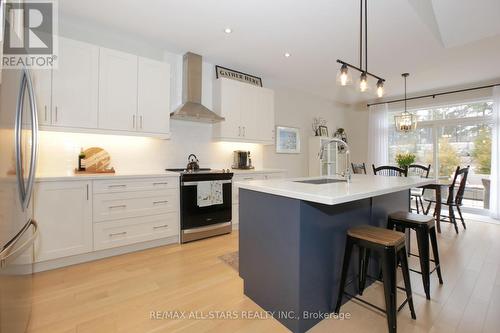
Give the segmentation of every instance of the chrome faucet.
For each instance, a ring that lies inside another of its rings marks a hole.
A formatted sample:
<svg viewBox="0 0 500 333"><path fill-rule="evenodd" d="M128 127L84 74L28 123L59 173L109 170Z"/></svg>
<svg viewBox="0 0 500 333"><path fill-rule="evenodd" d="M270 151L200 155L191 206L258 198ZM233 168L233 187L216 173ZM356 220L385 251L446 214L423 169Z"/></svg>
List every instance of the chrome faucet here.
<svg viewBox="0 0 500 333"><path fill-rule="evenodd" d="M349 184L352 180L352 177L350 167L350 148L348 144L344 141L340 139L334 138L333 138L328 141L323 143L321 146L320 151L318 155L320 160L322 160L323 159L327 144L328 145L334 142L344 145L346 148L346 166L344 172L341 174Z"/></svg>

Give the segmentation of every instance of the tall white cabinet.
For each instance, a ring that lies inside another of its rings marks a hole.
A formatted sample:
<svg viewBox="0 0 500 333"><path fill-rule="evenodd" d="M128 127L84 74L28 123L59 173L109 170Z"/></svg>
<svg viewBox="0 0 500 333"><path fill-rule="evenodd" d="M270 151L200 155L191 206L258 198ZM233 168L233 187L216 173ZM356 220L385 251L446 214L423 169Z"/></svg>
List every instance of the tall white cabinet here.
<svg viewBox="0 0 500 333"><path fill-rule="evenodd" d="M100 48L100 55L99 86L99 128L112 130L135 131L138 125L137 114L137 56L119 51L104 48Z"/></svg>
<svg viewBox="0 0 500 333"><path fill-rule="evenodd" d="M274 108L274 92L270 89L254 86L241 82L225 78L221 78L214 81L214 111L226 119L224 121L213 125L213 133L214 139L222 141L253 142L251 143L274 144L274 139L275 115Z"/></svg>
<svg viewBox="0 0 500 333"><path fill-rule="evenodd" d="M137 114L139 123L138 130L140 131L154 133L168 133L170 128L169 101L165 96L169 96L170 92L170 65L166 63L140 57L138 59L138 107Z"/></svg>

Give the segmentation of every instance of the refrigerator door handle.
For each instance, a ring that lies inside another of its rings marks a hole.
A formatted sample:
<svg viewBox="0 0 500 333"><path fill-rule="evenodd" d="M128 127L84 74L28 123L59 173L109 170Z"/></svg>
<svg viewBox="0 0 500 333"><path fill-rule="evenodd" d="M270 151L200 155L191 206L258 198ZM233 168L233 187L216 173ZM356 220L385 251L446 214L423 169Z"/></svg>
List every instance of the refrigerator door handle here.
<svg viewBox="0 0 500 333"><path fill-rule="evenodd" d="M16 167L16 173L19 190L19 196L23 210L28 208L30 202L34 184L36 169L36 163L38 151L38 115L34 89L31 78L27 69L24 67L22 74L20 89L18 97L15 124L15 145ZM24 100L26 89L28 92L31 123L31 132L32 146L29 166L30 168L26 185L24 182L23 174L21 138L22 134L22 115L24 108Z"/></svg>
<svg viewBox="0 0 500 333"><path fill-rule="evenodd" d="M39 228L37 222L34 220L30 220L25 226L18 234L0 253L0 269L6 267L11 261L15 259L21 254L28 248L32 246L35 240L39 234ZM17 244L30 228L32 225L33 229L33 233L31 237L19 246Z"/></svg>
<svg viewBox="0 0 500 333"><path fill-rule="evenodd" d="M32 144L31 155L29 176L25 194L25 209L28 209L33 190L35 179L36 169L36 165L38 153L38 112L37 108L35 92L33 86L32 80L28 70L25 70L25 74L27 79L27 85L29 97L30 106L31 114L31 120L32 130L31 128Z"/></svg>
<svg viewBox="0 0 500 333"><path fill-rule="evenodd" d="M27 86L26 77L23 69L23 73L21 79L16 108L15 124L14 128L15 138L15 157L16 161L15 165L16 171L16 177L18 185L18 190L20 202L24 211L25 195L25 189L23 175L23 170L21 152L22 148L21 146L22 124L22 114L24 107L24 99L26 87Z"/></svg>

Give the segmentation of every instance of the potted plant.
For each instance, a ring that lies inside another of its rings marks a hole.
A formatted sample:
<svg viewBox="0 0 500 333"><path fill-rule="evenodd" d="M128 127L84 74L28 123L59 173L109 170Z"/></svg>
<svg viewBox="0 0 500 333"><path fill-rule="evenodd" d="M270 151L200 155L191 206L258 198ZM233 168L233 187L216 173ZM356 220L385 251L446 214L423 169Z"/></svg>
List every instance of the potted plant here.
<svg viewBox="0 0 500 333"><path fill-rule="evenodd" d="M416 158L415 154L406 152L408 153L398 153L395 158L397 164L400 168L405 169L415 162Z"/></svg>

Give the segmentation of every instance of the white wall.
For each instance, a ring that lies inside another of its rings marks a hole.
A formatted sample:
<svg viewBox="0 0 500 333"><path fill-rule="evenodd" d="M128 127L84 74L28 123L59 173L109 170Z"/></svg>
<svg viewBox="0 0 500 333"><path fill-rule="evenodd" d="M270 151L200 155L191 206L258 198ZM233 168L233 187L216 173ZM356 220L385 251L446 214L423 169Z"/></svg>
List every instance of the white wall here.
<svg viewBox="0 0 500 333"><path fill-rule="evenodd" d="M168 167L185 167L188 154L193 153L199 157L201 166L216 168L229 168L232 163L232 150L251 150L253 156L252 160L256 168L277 168L289 170L289 176L307 176L308 144L307 139L312 135L311 126L313 118L320 116L327 119L330 131L334 131L337 127L344 126L344 112L347 107L303 92L293 90L269 81L264 77L264 86L275 89L276 95L275 108L277 125L300 127L302 139L302 153L295 155L276 154L274 146L264 146L256 144L220 142L212 142L212 125L179 121L171 121L172 139L167 141L149 138L50 132L41 132L40 147L39 172L44 174L59 173L71 174L77 163L77 157L81 147L99 146L110 152L113 167L122 172L157 172ZM173 52L165 50L152 44L106 27L101 27L63 16L60 21L59 35L90 43L168 62L171 66L171 111L175 110L181 103L182 89L182 55L185 51ZM202 103L210 109L212 106L212 88L215 77L214 64L203 62Z"/></svg>
<svg viewBox="0 0 500 333"><path fill-rule="evenodd" d="M283 126L296 127L300 128L301 142L301 154L277 154L274 146L264 146L264 167L271 168L283 168L288 170L288 176L293 177L305 176L308 175L309 144L308 139L314 135L312 129L312 122L315 117L321 117L326 120L330 136L334 133L337 128L345 126L345 114L348 106L343 104L337 103L315 96L285 87L281 86L277 83L270 82L269 86L273 88L275 92L275 111L276 125Z"/></svg>

